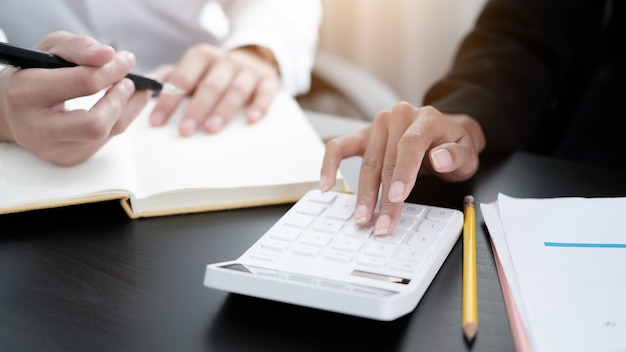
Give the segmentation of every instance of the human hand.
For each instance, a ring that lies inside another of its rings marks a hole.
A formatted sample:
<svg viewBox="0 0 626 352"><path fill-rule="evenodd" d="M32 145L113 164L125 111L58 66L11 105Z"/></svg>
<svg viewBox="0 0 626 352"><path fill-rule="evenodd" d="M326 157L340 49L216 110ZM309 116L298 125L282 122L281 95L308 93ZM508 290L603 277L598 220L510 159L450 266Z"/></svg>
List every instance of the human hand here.
<svg viewBox="0 0 626 352"><path fill-rule="evenodd" d="M228 123L242 108L246 108L246 118L249 123L257 122L264 116L280 84L278 66L271 58L259 54L258 47L244 47L227 51L205 44L199 44L188 49L178 64L161 67L153 73L187 92L191 99L184 112L178 127L181 136L192 136L199 128L211 133L216 133L222 130ZM164 125L185 97L181 96L160 95L150 117L151 125L156 126Z"/></svg>
<svg viewBox="0 0 626 352"><path fill-rule="evenodd" d="M133 82L124 78L135 64L135 57L129 52L115 52L111 47L100 44L92 38L74 35L62 30L49 35L35 48L50 52L79 65L74 67L51 69L17 69L8 67L0 71L0 141L14 142L28 149L41 158L63 166L76 165L86 160L94 154L113 136L123 132L151 97L148 91L135 91ZM103 97L89 110L66 111L64 101L94 94L108 88Z"/></svg>
<svg viewBox="0 0 626 352"><path fill-rule="evenodd" d="M340 163L343 159L355 156L362 156L356 205L354 218L357 225L363 225L371 223L380 188L381 194L381 204L374 226L374 235L387 235L393 230L401 214L402 206L415 184L419 173L432 172L446 181L462 181L472 176L477 170L479 162L478 154L483 150L485 143L483 132L477 121L467 115L454 115L444 114L432 107L418 108L404 102L396 105L391 110L378 113L372 124L357 134L333 139L326 143L326 151L322 166L320 186L323 192L332 189L336 182L335 176Z"/></svg>

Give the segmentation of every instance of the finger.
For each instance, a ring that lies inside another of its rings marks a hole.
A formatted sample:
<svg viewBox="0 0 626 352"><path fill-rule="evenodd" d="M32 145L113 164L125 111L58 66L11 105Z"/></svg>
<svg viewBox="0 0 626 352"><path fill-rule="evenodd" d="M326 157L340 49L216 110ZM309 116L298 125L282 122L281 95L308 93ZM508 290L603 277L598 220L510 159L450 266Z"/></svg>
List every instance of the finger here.
<svg viewBox="0 0 626 352"><path fill-rule="evenodd" d="M249 123L255 123L264 117L271 103L274 96L279 89L279 83L277 79L263 79L255 91L249 106L246 111L246 118Z"/></svg>
<svg viewBox="0 0 626 352"><path fill-rule="evenodd" d="M250 71L243 70L233 79L231 84L227 87L208 118L204 123L204 129L210 133L216 133L222 130L227 123L237 114L250 99L253 91L258 81L257 75Z"/></svg>
<svg viewBox="0 0 626 352"><path fill-rule="evenodd" d="M389 111L384 111L377 114L369 129L369 138L362 158L359 176L359 181L355 212L355 223L358 225L363 225L372 221L373 213L377 203L381 179L381 174L383 162L388 136L388 131Z"/></svg>
<svg viewBox="0 0 626 352"><path fill-rule="evenodd" d="M125 131L128 127L135 119L141 112L146 105L152 97L152 93L147 90L135 90L135 91L128 100L125 105L121 113L119 118L114 125L111 131L111 136L117 135Z"/></svg>
<svg viewBox="0 0 626 352"><path fill-rule="evenodd" d="M104 115L110 117L118 114L120 104L123 104L122 110L120 118L116 121L108 134L108 137L84 141L66 141L51 143L47 146L40 146L37 153L41 158L63 166L71 166L79 164L89 159L109 141L111 137L125 130L130 123L138 114L151 96L150 92L142 90L134 93L123 105L125 94L124 89L131 91L134 89L134 85L125 80L111 88L108 98L106 95L93 109L100 109L107 110L105 105L110 104L111 109ZM119 101L116 103L106 102L107 99Z"/></svg>
<svg viewBox="0 0 626 352"><path fill-rule="evenodd" d="M468 119L464 116L440 114L434 114L432 115L442 117L436 120L442 123L432 132L433 138L427 164L432 172L436 173L441 179L452 181L461 181L469 178L477 171L479 162L479 153L484 146L484 141L479 138L474 139L470 130L479 126L473 124L473 120ZM435 112L439 112L433 108L428 108Z"/></svg>
<svg viewBox="0 0 626 352"><path fill-rule="evenodd" d="M70 167L85 162L107 143L108 139L86 143L84 142L62 142L36 149L35 154L42 159L46 160L65 167Z"/></svg>
<svg viewBox="0 0 626 352"><path fill-rule="evenodd" d="M473 175L478 168L479 162L478 155L471 145L461 141L458 143L447 143L432 149L429 154L429 158L433 171L437 173L439 177L445 180L457 182L465 180Z"/></svg>
<svg viewBox="0 0 626 352"><path fill-rule="evenodd" d="M322 164L320 182L320 189L324 192L331 190L336 184L336 177L341 161L344 159L362 154L363 146L366 140L363 133L332 139L327 142L325 148L325 153Z"/></svg>
<svg viewBox="0 0 626 352"><path fill-rule="evenodd" d="M197 85L211 67L215 59L215 54L207 46L193 47L185 53L178 64L174 69L169 69L169 76L167 81L177 87L185 91L187 95L194 94ZM162 94L159 97L150 117L150 123L154 126L161 126L166 123L185 97L181 95L170 95ZM206 98L211 99L211 97Z"/></svg>
<svg viewBox="0 0 626 352"><path fill-rule="evenodd" d="M386 235L391 233L401 214L402 206L406 185L415 183L405 180L393 180L394 175L398 167L398 158L400 150L407 148L406 144L412 145L416 139L420 139L422 137L407 132L413 120L417 110L413 105L404 102L395 105L391 111L389 116L388 129L388 137L386 144L381 175L381 196L378 216L374 228L374 235ZM403 169L411 164L401 166L400 170L405 170Z"/></svg>
<svg viewBox="0 0 626 352"><path fill-rule="evenodd" d="M114 127L118 122L130 98L135 91L134 84L128 79L124 79L111 87L103 97L90 109L89 113L95 121L103 122L97 126L101 128L87 129L85 130L90 133L86 135L87 140L98 139L107 139L114 135L113 131ZM142 93L147 94L147 92Z"/></svg>
<svg viewBox="0 0 626 352"><path fill-rule="evenodd" d="M80 65L99 67L114 59L115 50L110 46L102 44L93 38L86 36L75 35L64 31L58 31L49 35L41 42L36 47L37 49L47 51L59 56L68 61Z"/></svg>
<svg viewBox="0 0 626 352"><path fill-rule="evenodd" d="M222 61L215 64L200 82L196 88L191 101L184 114L181 122L179 128L181 135L188 136L193 134L204 122L204 128L208 131L220 131L227 122L227 117L217 114L213 111L216 105L223 97L234 78L237 72L237 68L230 62Z"/></svg>
<svg viewBox="0 0 626 352"><path fill-rule="evenodd" d="M121 52L116 54L114 59L103 66L98 68L85 66L51 69L31 69L21 70L15 75L19 74L20 80L14 80L11 88L13 93L30 106L45 107L78 97L91 95L101 91L124 78L136 62L133 54L126 52Z"/></svg>
<svg viewBox="0 0 626 352"><path fill-rule="evenodd" d="M389 179L386 179L388 187L388 198L390 202L398 203L404 201L408 196L414 186L425 155L437 133L444 129L443 122L445 122L442 115L437 111L431 108L416 108L409 104L399 104L394 110L398 117L404 117L397 119L405 121L405 124L395 124L394 139L397 138L396 156L394 154L394 165L389 165L389 170L392 174L385 175Z"/></svg>
<svg viewBox="0 0 626 352"><path fill-rule="evenodd" d="M185 95L179 96L171 96L167 94L160 94L155 105L150 113L149 120L150 125L155 127L164 125L170 115L165 115L163 109L167 109L168 104L171 102L175 102L175 107L181 100L185 99ZM176 69L175 65L171 65L162 65L151 71L144 74L146 77L162 81L163 82L169 82L170 78L175 70Z"/></svg>
<svg viewBox="0 0 626 352"><path fill-rule="evenodd" d="M104 96L89 110L77 110L66 112L61 112L49 119L42 119L40 131L45 134L40 137L45 140L61 142L78 142L103 141L108 139L112 128L116 122L129 98L134 91L134 84L128 79L124 79L108 90ZM49 138L53 136L57 137L52 140Z"/></svg>

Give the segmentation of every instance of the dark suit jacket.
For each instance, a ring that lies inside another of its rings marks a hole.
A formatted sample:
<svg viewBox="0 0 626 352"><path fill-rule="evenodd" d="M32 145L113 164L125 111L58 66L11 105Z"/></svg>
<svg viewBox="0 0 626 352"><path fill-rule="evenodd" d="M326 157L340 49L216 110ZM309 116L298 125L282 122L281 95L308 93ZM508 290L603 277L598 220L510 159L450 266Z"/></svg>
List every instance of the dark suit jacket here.
<svg viewBox="0 0 626 352"><path fill-rule="evenodd" d="M434 106L445 112L468 113L482 124L487 140L487 151L518 148L538 153L604 164L626 165L626 120L625 57L626 36L622 35L626 26L626 7L623 0L492 0L487 2L473 29L459 47L453 66L443 79L435 83L425 96L424 104Z"/></svg>

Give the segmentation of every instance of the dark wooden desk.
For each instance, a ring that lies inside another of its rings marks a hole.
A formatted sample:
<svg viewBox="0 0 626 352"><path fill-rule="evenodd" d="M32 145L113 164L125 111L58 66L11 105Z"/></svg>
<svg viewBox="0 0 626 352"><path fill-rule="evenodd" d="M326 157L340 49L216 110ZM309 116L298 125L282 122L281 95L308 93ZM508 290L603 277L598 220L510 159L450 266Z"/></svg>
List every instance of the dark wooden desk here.
<svg viewBox="0 0 626 352"><path fill-rule="evenodd" d="M5 351L372 351L513 351L513 344L496 270L484 226L479 226L478 241L479 312L480 326L477 338L471 348L465 344L460 326L461 314L462 249L459 241L415 311L394 322L378 322L220 292L202 287L205 264L237 258L288 209L288 205L129 221L116 202L0 216L0 350ZM479 203L494 200L499 192L518 197L579 196L626 196L625 170L604 170L520 154L484 160L481 170L471 181L455 184L444 183L433 178L421 177L410 200L461 209L463 195L473 193ZM482 216L478 210L478 224L483 225Z"/></svg>

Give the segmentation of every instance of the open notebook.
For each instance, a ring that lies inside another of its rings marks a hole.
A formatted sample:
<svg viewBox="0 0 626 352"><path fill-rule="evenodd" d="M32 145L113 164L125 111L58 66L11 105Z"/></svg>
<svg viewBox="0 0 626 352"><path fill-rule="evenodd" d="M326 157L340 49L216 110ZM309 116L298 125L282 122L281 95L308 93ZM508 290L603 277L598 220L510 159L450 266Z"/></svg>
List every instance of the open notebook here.
<svg viewBox="0 0 626 352"><path fill-rule="evenodd" d="M87 162L73 167L61 167L40 159L28 151L12 143L0 143L0 214L116 199L120 199L122 206L131 218L166 215L293 202L300 198L308 191L319 187L319 175L324 152L324 145L295 100L285 93L278 93L264 119L255 124L247 124L242 115L236 118L219 134L200 133L188 138L179 137L177 127L184 103L166 126L156 128L149 126L148 116L156 101L151 101L124 133L115 137ZM90 108L98 95L69 101L68 108ZM350 191L349 185L339 172L336 191Z"/></svg>

